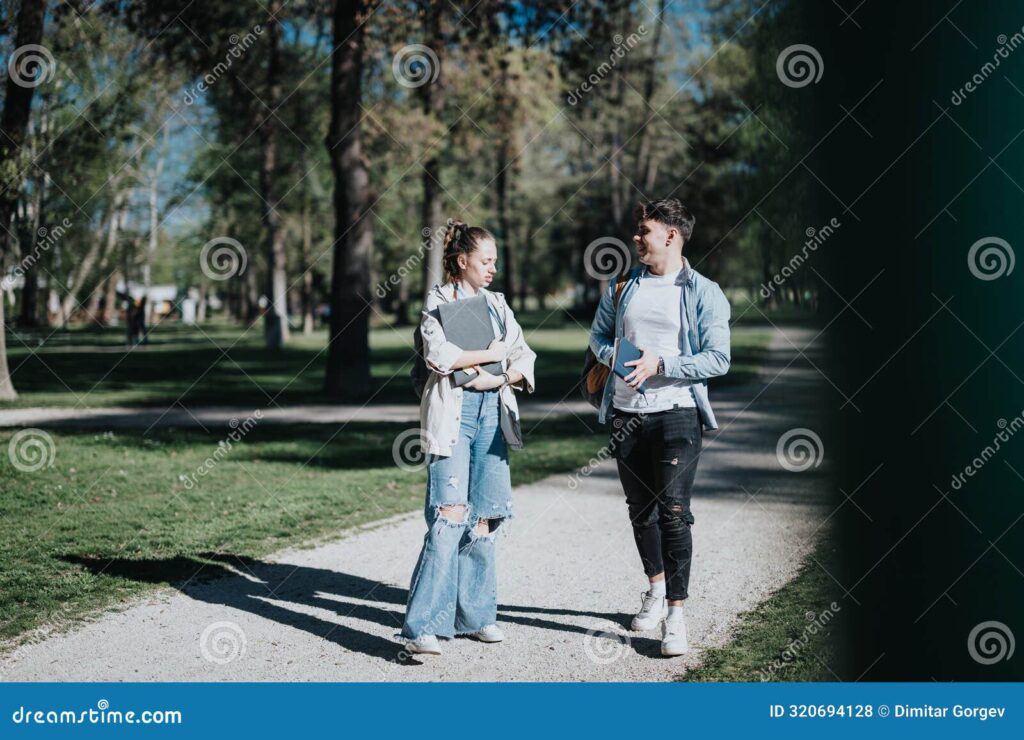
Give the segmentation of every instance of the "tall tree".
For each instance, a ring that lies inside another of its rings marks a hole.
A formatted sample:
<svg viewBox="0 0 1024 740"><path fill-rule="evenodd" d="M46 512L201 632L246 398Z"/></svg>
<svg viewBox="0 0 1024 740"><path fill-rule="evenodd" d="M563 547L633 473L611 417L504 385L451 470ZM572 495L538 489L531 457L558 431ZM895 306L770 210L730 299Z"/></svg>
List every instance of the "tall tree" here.
<svg viewBox="0 0 1024 740"><path fill-rule="evenodd" d="M9 226L17 201L22 179L19 159L30 114L35 85L20 85L17 74L8 76L3 114L0 124L0 209L0 224L3 230L0 234L0 268L5 264L5 257L11 250ZM30 45L39 45L42 40L47 0L22 0L18 15L15 48L20 49ZM5 297L0 291L0 400L15 400L17 395L12 382L7 362L4 312ZM37 75L46 75L46 70L38 63L33 71Z"/></svg>
<svg viewBox="0 0 1024 740"><path fill-rule="evenodd" d="M369 187L368 165L361 149L362 87L365 29L374 0L335 0L333 10L333 51L331 55L331 119L326 142L334 176L335 237L330 298L330 334L324 391L332 398L356 398L366 394L370 386L369 322L370 284L370 260L373 238L372 225L367 211Z"/></svg>
<svg viewBox="0 0 1024 740"><path fill-rule="evenodd" d="M271 17L268 23L268 55L266 71L266 98L259 128L262 161L260 169L260 186L263 203L263 221L265 229L267 268L267 295L269 303L265 316L264 330L267 349L279 350L288 339L285 233L281 226L277 201L277 172L276 110L281 96L280 63L280 48L281 24L276 16L282 9L280 0L272 0L269 9Z"/></svg>
<svg viewBox="0 0 1024 740"><path fill-rule="evenodd" d="M443 144L434 147L423 167L423 186L422 219L424 228L432 229L429 242L430 246L423 261L423 288L425 293L442 280L442 256L440 233L442 218L441 155ZM444 85L444 62L446 58L446 43L442 28L443 3L424 0L422 10L428 45L437 58L437 70L425 70L429 78L419 87L425 115L440 120L446 104ZM399 324L407 321L406 301L400 301L398 311Z"/></svg>

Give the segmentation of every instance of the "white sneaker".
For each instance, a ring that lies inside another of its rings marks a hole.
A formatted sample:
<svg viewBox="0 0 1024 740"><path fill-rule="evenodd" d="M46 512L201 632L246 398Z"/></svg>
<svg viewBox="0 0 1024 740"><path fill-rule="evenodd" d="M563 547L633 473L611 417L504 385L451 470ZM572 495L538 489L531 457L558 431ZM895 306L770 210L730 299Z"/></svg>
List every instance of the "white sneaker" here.
<svg viewBox="0 0 1024 740"><path fill-rule="evenodd" d="M687 652L688 648L687 633L684 619L681 614L666 619L663 625L663 637L661 645L661 652L663 656L680 656Z"/></svg>
<svg viewBox="0 0 1024 740"><path fill-rule="evenodd" d="M631 630L636 631L647 631L655 628L667 616L667 605L665 596L655 596L649 590L643 594L641 610L634 617L631 623Z"/></svg>
<svg viewBox="0 0 1024 740"><path fill-rule="evenodd" d="M495 643L503 641L505 637L501 629L495 623L484 627L471 635L473 637L485 643Z"/></svg>
<svg viewBox="0 0 1024 740"><path fill-rule="evenodd" d="M413 640L407 641L405 647L410 653L419 654L441 655L440 643L435 635L423 635Z"/></svg>

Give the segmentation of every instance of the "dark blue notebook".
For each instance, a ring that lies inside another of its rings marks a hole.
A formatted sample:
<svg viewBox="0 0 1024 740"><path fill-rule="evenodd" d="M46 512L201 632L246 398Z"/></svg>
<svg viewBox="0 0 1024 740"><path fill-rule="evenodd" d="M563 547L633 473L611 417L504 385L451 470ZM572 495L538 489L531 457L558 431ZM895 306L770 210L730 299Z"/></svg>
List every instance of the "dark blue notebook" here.
<svg viewBox="0 0 1024 740"><path fill-rule="evenodd" d="M635 370L636 366L627 367L624 363L642 358L642 351L628 340L624 338L620 338L616 340L616 345L613 370L616 375L623 379ZM647 389L644 382L636 389L640 394L645 394Z"/></svg>

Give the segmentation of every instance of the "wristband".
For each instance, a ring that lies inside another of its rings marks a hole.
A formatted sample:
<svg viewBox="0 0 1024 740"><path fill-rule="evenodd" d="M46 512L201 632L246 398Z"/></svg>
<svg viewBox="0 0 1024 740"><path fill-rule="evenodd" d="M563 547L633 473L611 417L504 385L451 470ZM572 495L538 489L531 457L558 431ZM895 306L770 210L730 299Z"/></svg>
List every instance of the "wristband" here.
<svg viewBox="0 0 1024 740"><path fill-rule="evenodd" d="M664 358L659 356L657 368L657 374L661 375L665 375L665 365Z"/></svg>

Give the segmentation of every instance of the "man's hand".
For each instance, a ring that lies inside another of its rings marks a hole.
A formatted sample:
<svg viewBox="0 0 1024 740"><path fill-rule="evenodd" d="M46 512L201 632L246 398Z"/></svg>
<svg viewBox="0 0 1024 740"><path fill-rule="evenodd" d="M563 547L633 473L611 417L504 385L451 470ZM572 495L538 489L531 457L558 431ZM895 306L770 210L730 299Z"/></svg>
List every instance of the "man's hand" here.
<svg viewBox="0 0 1024 740"><path fill-rule="evenodd" d="M635 367L634 371L625 377L624 380L629 386L635 389L639 387L646 379L656 375L659 363L659 356L643 348L640 348L643 354L640 359L625 362L624 365L628 367Z"/></svg>
<svg viewBox="0 0 1024 740"><path fill-rule="evenodd" d="M476 377L464 385L464 387L482 391L492 390L501 386L504 382L504 377L501 375L495 375L481 368L477 368L479 371Z"/></svg>

